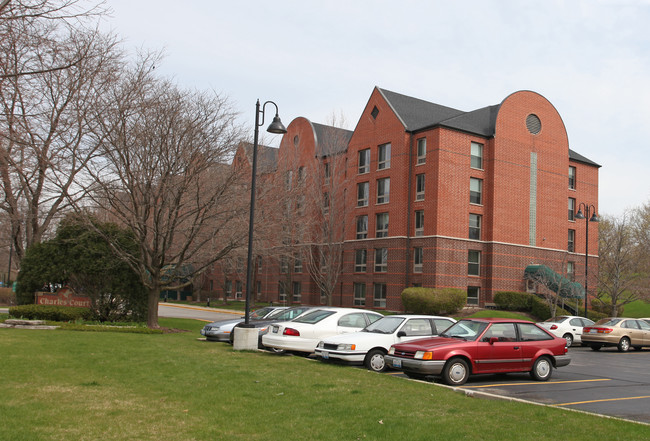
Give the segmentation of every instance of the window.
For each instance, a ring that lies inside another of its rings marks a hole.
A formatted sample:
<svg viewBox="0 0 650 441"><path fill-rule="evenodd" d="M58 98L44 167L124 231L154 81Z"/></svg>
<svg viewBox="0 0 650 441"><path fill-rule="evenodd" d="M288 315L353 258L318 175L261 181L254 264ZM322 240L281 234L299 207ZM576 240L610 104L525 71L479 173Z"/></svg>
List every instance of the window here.
<svg viewBox="0 0 650 441"><path fill-rule="evenodd" d="M298 183L301 185L303 185L305 180L305 176L304 167L302 166L298 168Z"/></svg>
<svg viewBox="0 0 650 441"><path fill-rule="evenodd" d="M373 292L374 290L373 303L373 307L386 308L386 295L387 289L385 283L374 283Z"/></svg>
<svg viewBox="0 0 650 441"><path fill-rule="evenodd" d="M293 172L292 171L288 171L285 175L285 187L287 191L291 190L292 188L292 176Z"/></svg>
<svg viewBox="0 0 650 441"><path fill-rule="evenodd" d="M354 306L365 306L366 302L366 284L364 283L354 283Z"/></svg>
<svg viewBox="0 0 650 441"><path fill-rule="evenodd" d="M417 140L417 164L424 164L426 161L426 138L422 138Z"/></svg>
<svg viewBox="0 0 650 441"><path fill-rule="evenodd" d="M357 216L356 238L359 239L363 239L367 238L368 230L368 217L367 215Z"/></svg>
<svg viewBox="0 0 650 441"><path fill-rule="evenodd" d="M423 174L420 174L416 175L416 194L415 201L424 200L425 192L425 175Z"/></svg>
<svg viewBox="0 0 650 441"><path fill-rule="evenodd" d="M357 194L357 207L361 207L366 206L368 205L369 187L369 183L367 182L363 182L365 183L361 183L357 184L358 189Z"/></svg>
<svg viewBox="0 0 650 441"><path fill-rule="evenodd" d="M420 318L414 318L408 320L404 325L401 330L405 332L407 336L430 336L434 334L434 330L432 328L430 319Z"/></svg>
<svg viewBox="0 0 650 441"><path fill-rule="evenodd" d="M261 272L262 268L262 256L258 256L257 259L257 267L258 272Z"/></svg>
<svg viewBox="0 0 650 441"><path fill-rule="evenodd" d="M302 262L299 256L295 256L294 259L294 273L302 273L303 268L302 263Z"/></svg>
<svg viewBox="0 0 650 441"><path fill-rule="evenodd" d="M424 212L423 210L419 210L415 212L415 236L423 236L424 230Z"/></svg>
<svg viewBox="0 0 650 441"><path fill-rule="evenodd" d="M325 215L329 213L330 202L329 193L327 192L326 191L323 195L323 214L325 214Z"/></svg>
<svg viewBox="0 0 650 441"><path fill-rule="evenodd" d="M388 248L375 248L375 265L374 272L386 272L387 270Z"/></svg>
<svg viewBox="0 0 650 441"><path fill-rule="evenodd" d="M390 184L390 178L383 178L377 180L377 204L387 203L389 202Z"/></svg>
<svg viewBox="0 0 650 441"><path fill-rule="evenodd" d="M550 340L554 338L545 332L533 323L518 323L517 326L519 329L520 341L535 341Z"/></svg>
<svg viewBox="0 0 650 441"><path fill-rule="evenodd" d="M295 302L301 302L301 282L293 282L293 296L292 301Z"/></svg>
<svg viewBox="0 0 650 441"><path fill-rule="evenodd" d="M366 272L367 262L367 250L365 249L359 249L355 251L355 272Z"/></svg>
<svg viewBox="0 0 650 441"><path fill-rule="evenodd" d="M278 288L279 300L282 302L286 302L286 294L285 285L283 282L279 282L278 284Z"/></svg>
<svg viewBox="0 0 650 441"><path fill-rule="evenodd" d="M568 220L570 221L574 221L575 219L575 214L576 200L573 198L569 198L568 201Z"/></svg>
<svg viewBox="0 0 650 441"><path fill-rule="evenodd" d="M496 338L498 342L513 342L517 340L517 336L514 323L493 323L488 329L483 336L481 341L485 342L489 342L491 338Z"/></svg>
<svg viewBox="0 0 650 441"><path fill-rule="evenodd" d="M230 297L232 293L232 281L228 280L226 280L225 283L225 289L226 297Z"/></svg>
<svg viewBox="0 0 650 441"><path fill-rule="evenodd" d="M416 273L422 273L423 269L423 248L421 247L414 247L414 267L413 272Z"/></svg>
<svg viewBox="0 0 650 441"><path fill-rule="evenodd" d="M471 145L471 168L479 169L483 169L483 144L472 142Z"/></svg>
<svg viewBox="0 0 650 441"><path fill-rule="evenodd" d="M575 230L569 228L568 233L568 248L567 248L569 252L574 252L575 250Z"/></svg>
<svg viewBox="0 0 650 441"><path fill-rule="evenodd" d="M370 168L369 169L370 163L370 149L366 149L358 151L358 173L361 174L368 173Z"/></svg>
<svg viewBox="0 0 650 441"><path fill-rule="evenodd" d="M480 276L480 251L472 250L468 250L468 275L475 276Z"/></svg>
<svg viewBox="0 0 650 441"><path fill-rule="evenodd" d="M378 150L378 170L390 168L391 150L391 146L390 142L385 144L379 145Z"/></svg>
<svg viewBox="0 0 650 441"><path fill-rule="evenodd" d="M479 205L482 204L482 179L474 178L470 178L470 203Z"/></svg>
<svg viewBox="0 0 650 441"><path fill-rule="evenodd" d="M371 110L371 116L374 118L372 119L376 119L379 113L379 109L375 106L374 105L372 112Z"/></svg>
<svg viewBox="0 0 650 441"><path fill-rule="evenodd" d="M567 263L567 268L566 270L567 274L567 278L571 281L575 281L575 262L570 261L568 262Z"/></svg>
<svg viewBox="0 0 650 441"><path fill-rule="evenodd" d="M330 168L330 164L328 163L324 163L324 173L325 183L329 185L331 173Z"/></svg>
<svg viewBox="0 0 650 441"><path fill-rule="evenodd" d="M235 286L235 298L242 298L242 282L240 281L236 281Z"/></svg>
<svg viewBox="0 0 650 441"><path fill-rule="evenodd" d="M481 238L481 215L469 213L469 239L480 240Z"/></svg>
<svg viewBox="0 0 650 441"><path fill-rule="evenodd" d="M478 287L468 287L467 290L467 304L470 305L478 305L479 303L479 298L480 288Z"/></svg>
<svg viewBox="0 0 650 441"><path fill-rule="evenodd" d="M389 213L381 213L376 215L376 237L379 238L388 236L389 217Z"/></svg>
<svg viewBox="0 0 650 441"><path fill-rule="evenodd" d="M367 324L365 317L363 313L352 313L344 316L339 319L337 325L341 327L358 328L365 328Z"/></svg>
<svg viewBox="0 0 650 441"><path fill-rule="evenodd" d="M568 172L569 180L569 189L576 189L576 167L573 166L569 166L569 174Z"/></svg>
<svg viewBox="0 0 650 441"><path fill-rule="evenodd" d="M282 255L280 258L280 265L281 273L284 274L288 273L288 265L287 256Z"/></svg>
<svg viewBox="0 0 650 441"><path fill-rule="evenodd" d="M257 287L257 293L258 299L261 295L262 289L262 285L261 281L257 281L256 285Z"/></svg>

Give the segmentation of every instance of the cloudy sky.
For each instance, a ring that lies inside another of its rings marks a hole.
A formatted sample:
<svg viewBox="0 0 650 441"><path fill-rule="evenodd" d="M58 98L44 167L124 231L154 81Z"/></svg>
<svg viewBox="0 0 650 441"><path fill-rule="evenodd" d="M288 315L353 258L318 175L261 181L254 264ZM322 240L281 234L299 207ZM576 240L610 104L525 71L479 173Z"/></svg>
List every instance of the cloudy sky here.
<svg viewBox="0 0 650 441"><path fill-rule="evenodd" d="M113 13L102 25L120 35L128 49L164 50L166 57L159 70L184 87L216 91L229 97L241 114L241 121L253 129L256 100L277 102L284 125L301 115L315 122L327 123L334 114L344 116L348 129L353 129L375 86L466 111L497 104L517 90L532 90L546 97L557 109L566 126L571 149L602 165L600 176L599 214L619 215L650 200L650 0L547 0L534 2L526 0L400 0L328 0L324 1L288 0L184 0L106 0ZM277 146L277 137L265 138L265 142Z"/></svg>

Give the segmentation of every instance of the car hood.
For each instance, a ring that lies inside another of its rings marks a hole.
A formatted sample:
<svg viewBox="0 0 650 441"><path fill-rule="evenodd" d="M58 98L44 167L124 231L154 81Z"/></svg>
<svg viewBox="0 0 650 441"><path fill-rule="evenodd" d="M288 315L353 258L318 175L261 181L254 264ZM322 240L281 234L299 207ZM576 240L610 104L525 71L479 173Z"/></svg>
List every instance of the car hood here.
<svg viewBox="0 0 650 441"><path fill-rule="evenodd" d="M359 342L363 342L372 340L379 336L386 335L382 334L367 332L358 331L354 332L330 336L322 340L326 343L333 344L350 344L352 343L359 344Z"/></svg>
<svg viewBox="0 0 650 441"><path fill-rule="evenodd" d="M217 321L209 323L205 326L217 327L230 324L235 324L244 320L243 316L242 318L223 320Z"/></svg>
<svg viewBox="0 0 650 441"><path fill-rule="evenodd" d="M475 343L473 342L457 338L439 337L428 337L394 345L395 349L398 350L408 351L431 350L439 347L451 345L457 345L465 343Z"/></svg>

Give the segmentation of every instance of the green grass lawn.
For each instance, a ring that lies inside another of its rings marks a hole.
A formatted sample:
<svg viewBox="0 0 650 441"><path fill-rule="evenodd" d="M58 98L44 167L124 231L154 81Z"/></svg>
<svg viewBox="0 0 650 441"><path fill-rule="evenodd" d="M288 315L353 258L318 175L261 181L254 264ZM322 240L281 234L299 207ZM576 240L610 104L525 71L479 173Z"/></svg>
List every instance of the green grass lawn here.
<svg viewBox="0 0 650 441"><path fill-rule="evenodd" d="M647 426L541 406L473 398L436 386L340 365L332 365L304 358L253 352L235 352L228 344L199 341L199 330L204 323L192 320L160 319L161 326L186 329L192 331L172 334L142 334L0 329L0 352L2 356L0 390L0 440L157 440L171 441L212 440L514 440L528 439L556 441L560 439L593 440L595 435L603 439L647 440L650 430Z"/></svg>

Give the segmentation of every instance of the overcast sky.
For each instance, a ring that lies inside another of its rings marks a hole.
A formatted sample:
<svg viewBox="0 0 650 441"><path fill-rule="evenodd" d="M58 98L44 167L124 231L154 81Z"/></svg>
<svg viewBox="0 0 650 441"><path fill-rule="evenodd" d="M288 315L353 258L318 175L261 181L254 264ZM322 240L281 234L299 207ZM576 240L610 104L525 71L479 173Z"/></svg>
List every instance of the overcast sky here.
<svg viewBox="0 0 650 441"><path fill-rule="evenodd" d="M650 202L650 0L549 0L539 1L517 0L398 1L336 0L319 1L285 0L106 0L113 13L102 25L120 35L128 49L164 49L166 56L159 72L174 78L180 86L204 90L211 89L229 97L252 133L256 100L277 102L285 126L300 115L318 123L329 123L333 114L345 116L348 130L354 128L375 86L465 111L497 104L517 90L532 90L546 97L556 107L568 131L570 148L601 165L599 201L577 201L598 204L599 213L620 216L625 210ZM271 146L279 143L278 135L264 138Z"/></svg>

